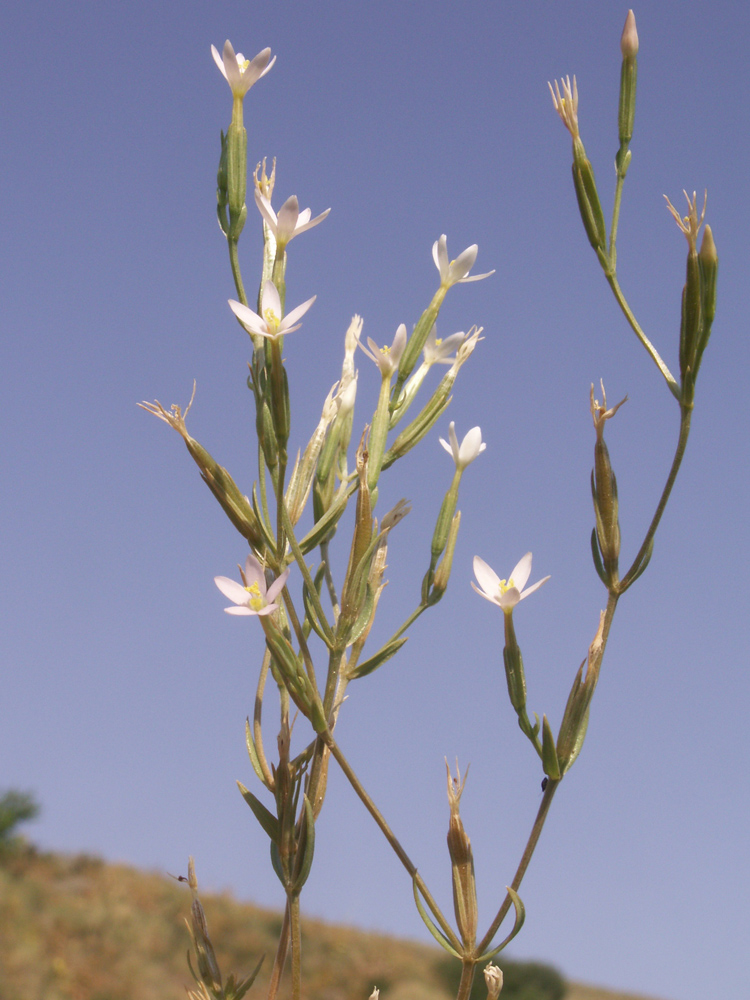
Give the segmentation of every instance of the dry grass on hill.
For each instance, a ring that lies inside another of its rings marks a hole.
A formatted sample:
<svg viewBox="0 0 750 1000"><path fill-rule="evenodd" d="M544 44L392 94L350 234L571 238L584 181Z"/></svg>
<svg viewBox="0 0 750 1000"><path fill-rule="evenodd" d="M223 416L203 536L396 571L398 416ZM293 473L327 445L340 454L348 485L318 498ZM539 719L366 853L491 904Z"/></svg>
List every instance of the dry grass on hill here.
<svg viewBox="0 0 750 1000"><path fill-rule="evenodd" d="M0 859L0 1000L185 1000L185 987L191 984L185 958L189 940L184 921L191 905L187 889L172 880L87 856L69 857L39 854L32 849L23 849ZM303 927L306 1000L366 1000L375 984L381 989L383 1000L451 1000L450 981L452 970L439 949L308 920ZM210 931L223 973L248 974L264 952L268 958L249 997L262 998L281 920L277 913L235 901L229 894L202 897ZM509 962L506 974L507 1000L550 1000L560 982L553 970L543 966L522 967ZM569 984L565 1000L640 1000L633 996ZM527 977L536 971L554 992L540 992Z"/></svg>

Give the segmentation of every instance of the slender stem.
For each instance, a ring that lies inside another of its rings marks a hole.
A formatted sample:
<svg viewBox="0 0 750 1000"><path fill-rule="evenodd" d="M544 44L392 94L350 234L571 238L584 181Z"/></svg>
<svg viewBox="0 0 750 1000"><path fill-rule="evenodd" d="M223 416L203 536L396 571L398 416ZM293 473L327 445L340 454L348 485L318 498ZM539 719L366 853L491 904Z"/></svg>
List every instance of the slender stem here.
<svg viewBox="0 0 750 1000"><path fill-rule="evenodd" d="M292 968L292 1000L301 1000L301 938L299 893L291 893L289 899L289 907L291 919Z"/></svg>
<svg viewBox="0 0 750 1000"><path fill-rule="evenodd" d="M319 622L323 630L332 643L334 637L326 617L316 588L295 535L293 526L282 497L280 509L282 515L284 528L290 546L308 589L308 593Z"/></svg>
<svg viewBox="0 0 750 1000"><path fill-rule="evenodd" d="M288 900L285 908L275 959L271 974L268 990L267 1000L275 1000L277 995L283 970L287 955L289 943L289 928L290 924L289 905Z"/></svg>
<svg viewBox="0 0 750 1000"><path fill-rule="evenodd" d="M623 592L632 582L634 576L641 564L652 542L665 508L668 501L684 455L689 435L692 413L692 408L683 406L681 412L681 420L679 438L675 454L669 474L655 513L640 549L630 569L619 585L619 593Z"/></svg>
<svg viewBox="0 0 750 1000"><path fill-rule="evenodd" d="M326 730L321 736L357 794L381 830L404 867L415 883L446 936L458 952L462 946L455 933L440 910L412 861L390 828L386 820L360 782L329 730Z"/></svg>
<svg viewBox="0 0 750 1000"><path fill-rule="evenodd" d="M261 509L264 520L270 534L270 527L271 521L268 506L267 494L266 471L265 457L260 440L258 446L259 486L261 502Z"/></svg>
<svg viewBox="0 0 750 1000"><path fill-rule="evenodd" d="M334 580L331 572L329 556L329 540L324 540L320 546L326 583L333 610L334 619L334 623L337 623L340 611L340 605L337 594Z"/></svg>
<svg viewBox="0 0 750 1000"><path fill-rule="evenodd" d="M613 272L616 270L616 242L623 187L625 177L618 170L617 175L610 235L609 248L609 255L610 265Z"/></svg>
<svg viewBox="0 0 750 1000"><path fill-rule="evenodd" d="M228 238L228 244L231 268L233 277L239 300L243 305L247 306L248 304L241 275L238 254L238 244L236 239Z"/></svg>
<svg viewBox="0 0 750 1000"><path fill-rule="evenodd" d="M316 693L318 690L313 661L289 591L287 587L284 587L282 592L284 599L285 607L300 646L308 676Z"/></svg>
<svg viewBox="0 0 750 1000"><path fill-rule="evenodd" d="M560 782L552 779L548 780L540 806L528 840L512 883L511 888L516 892L519 888L532 857L542 831L556 789ZM507 893L504 901L490 927L475 951L480 954L487 950L510 908L512 904L511 896Z"/></svg>
<svg viewBox="0 0 750 1000"><path fill-rule="evenodd" d="M605 276L623 313L632 329L659 369L665 379L670 390L679 402L681 395L680 387L664 362L639 325L623 294L614 271L605 269Z"/></svg>
<svg viewBox="0 0 750 1000"><path fill-rule="evenodd" d="M474 978L476 962L465 957L462 961L462 970L461 977L457 994L457 1000L467 1000L470 996Z"/></svg>

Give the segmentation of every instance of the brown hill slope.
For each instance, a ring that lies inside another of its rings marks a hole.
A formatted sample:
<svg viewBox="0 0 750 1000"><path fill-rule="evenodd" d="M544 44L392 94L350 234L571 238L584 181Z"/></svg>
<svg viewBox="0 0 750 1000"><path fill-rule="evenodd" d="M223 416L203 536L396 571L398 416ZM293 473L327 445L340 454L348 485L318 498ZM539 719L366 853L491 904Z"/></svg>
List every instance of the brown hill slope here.
<svg viewBox="0 0 750 1000"><path fill-rule="evenodd" d="M184 922L191 901L187 889L170 879L86 856L68 857L38 853L28 848L0 860L0 1000L185 1000L185 986L191 984L184 957L190 940ZM304 922L304 964L307 1000L366 1000L375 984L381 989L383 1000L451 1000L450 969L441 950L316 921ZM268 958L249 996L262 999L280 925L280 914L236 901L227 894L201 897L223 973L248 974L264 952ZM508 967L505 973L509 999L528 1000L552 996L525 985L531 968ZM565 1000L640 1000L633 996L569 984ZM553 986L560 983L553 970L536 966ZM514 993L510 978L514 976L518 984Z"/></svg>

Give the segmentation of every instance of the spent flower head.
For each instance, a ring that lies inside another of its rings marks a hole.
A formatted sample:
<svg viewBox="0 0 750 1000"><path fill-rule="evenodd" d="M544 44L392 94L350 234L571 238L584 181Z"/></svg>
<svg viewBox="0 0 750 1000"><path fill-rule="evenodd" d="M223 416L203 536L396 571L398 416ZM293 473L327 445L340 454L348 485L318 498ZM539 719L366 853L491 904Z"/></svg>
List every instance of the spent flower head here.
<svg viewBox="0 0 750 1000"><path fill-rule="evenodd" d="M278 215L273 209L270 202L261 192L260 188L256 185L255 194L256 204L263 219L273 234L277 246L281 251L296 236L315 226L325 219L330 211L330 207L312 220L310 207L300 211L297 196L293 195L286 200L279 210Z"/></svg>
<svg viewBox="0 0 750 1000"><path fill-rule="evenodd" d="M475 263L479 247L475 244L465 249L455 260L449 260L447 249L447 237L443 233L433 246L433 258L440 275L441 285L448 288L457 283L461 283L481 280L495 273L494 270L483 274L470 276L469 272Z"/></svg>
<svg viewBox="0 0 750 1000"><path fill-rule="evenodd" d="M528 552L516 565L508 579L500 579L491 567L478 556L474 557L473 566L479 587L472 582L473 589L481 596L502 608L505 614L509 614L517 604L542 586L550 577L546 577L524 590L531 572L532 553Z"/></svg>
<svg viewBox="0 0 750 1000"><path fill-rule="evenodd" d="M486 443L482 442L480 426L473 427L464 437L459 447L455 429L455 424L452 420L449 425L449 443L440 437L439 441L443 448L453 457L457 471L461 472L480 454L486 449Z"/></svg>
<svg viewBox="0 0 750 1000"><path fill-rule="evenodd" d="M315 295L291 311L282 319L282 312L279 294L271 279L264 282L261 300L261 316L236 300L229 300L230 307L240 322L251 335L257 335L272 339L276 339L296 330L302 325L296 322L306 313L317 297Z"/></svg>
<svg viewBox="0 0 750 1000"><path fill-rule="evenodd" d="M243 582L241 584L227 577L221 576L214 577L214 582L223 595L232 601L235 606L224 609L226 613L234 615L267 615L278 609L278 604L273 602L285 585L290 572L288 567L267 589L263 567L253 555L249 554L246 560L244 570L240 569Z"/></svg>
<svg viewBox="0 0 750 1000"><path fill-rule="evenodd" d="M242 99L255 82L267 73L274 64L276 57L271 58L271 48L266 48L257 54L251 61L246 59L242 53L235 53L230 41L226 39L221 56L215 46L211 46L212 55L218 67L230 86L234 97Z"/></svg>
<svg viewBox="0 0 750 1000"><path fill-rule="evenodd" d="M668 196L664 195L668 209L674 218L678 226L685 236L692 251L696 251L697 238L700 227L704 221L707 203L707 190L704 194L704 202L702 212L699 219L697 211L697 196L695 190L691 199L686 190L682 190L688 203L689 212L683 218L669 200Z"/></svg>
<svg viewBox="0 0 750 1000"><path fill-rule="evenodd" d="M548 81L549 87L555 109L574 140L579 137L578 114L578 95L576 77L573 77L572 89L569 75L565 79L561 79L560 84L556 79L554 89Z"/></svg>
<svg viewBox="0 0 750 1000"><path fill-rule="evenodd" d="M398 326L392 345L379 347L371 338L367 338L369 349L359 341L359 345L366 355L372 359L378 366L383 377L390 377L397 368L406 346L407 340L407 332L406 327L403 323Z"/></svg>
<svg viewBox="0 0 750 1000"><path fill-rule="evenodd" d="M601 439L604 427L606 421L614 416L619 409L628 399L627 395L617 404L613 407L608 409L607 406L606 394L603 384L603 380L599 380L602 394L602 401L601 405L594 395L595 390L593 383L591 384L590 395L590 409L598 439Z"/></svg>

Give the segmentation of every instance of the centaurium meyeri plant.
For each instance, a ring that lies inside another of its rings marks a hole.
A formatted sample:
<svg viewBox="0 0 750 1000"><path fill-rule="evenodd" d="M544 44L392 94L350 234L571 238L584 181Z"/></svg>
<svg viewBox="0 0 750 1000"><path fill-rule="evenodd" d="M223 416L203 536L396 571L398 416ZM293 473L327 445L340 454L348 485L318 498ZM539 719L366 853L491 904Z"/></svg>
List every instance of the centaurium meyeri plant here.
<svg viewBox="0 0 750 1000"><path fill-rule="evenodd" d="M697 243L705 214L693 194L684 217L667 203L688 243L687 276L682 298L678 381L636 319L620 287L616 267L617 227L635 120L638 36L631 10L623 33L614 202L609 234L594 173L581 137L583 105L575 77L550 86L554 106L572 139L573 181L584 230L624 317L659 370L680 409L680 431L676 453L652 521L627 570L623 573L617 485L603 432L621 408L589 396L595 436L591 482L595 524L590 538L594 565L608 595L587 654L575 675L556 735L547 715L528 717L526 673L514 623L515 608L550 578L529 585L531 552L502 580L479 555L474 559L475 591L503 613L502 659L512 710L541 763L545 789L525 849L492 921L481 931L472 848L459 811L466 780L448 773L449 835L455 923L450 920L354 771L334 732L351 685L388 663L401 649L414 622L445 596L453 567L460 524L459 488L468 466L487 449L476 476L494 455L475 426L459 441L453 420L440 443L453 460L453 472L438 513L421 588L414 586L415 606L385 642L369 642L384 587L388 546L411 507L403 500L385 513L378 508L380 479L425 440L449 406L459 373L479 344L481 327L439 339L435 327L445 298L454 287L489 277L494 271L471 275L479 250L472 244L451 261L443 234L431 248L440 283L410 332L402 322L389 345L363 338L363 319L354 316L344 336L342 373L325 398L319 422L289 468L291 402L283 348L285 335L298 329L316 296L286 312L287 265L292 241L325 221L328 210L315 217L291 195L276 212L272 206L277 164L267 176L265 161L255 170L253 198L261 219L256 308L247 303L237 246L247 218L247 136L243 122L243 100L274 64L268 48L248 62L227 43L212 55L232 90L232 120L222 137L217 192L219 222L227 242L236 295L229 307L252 339L248 384L254 409L258 470L248 493L186 430L187 409L141 404L180 433L203 478L245 543L243 582L217 575L216 586L230 600L229 615L257 618L264 640L254 711L246 726L246 741L260 796L240 783L240 791L270 843L271 859L285 897L284 919L267 986L269 1000L275 1000L289 954L293 1000L302 994L300 898L314 860L316 822L325 803L328 768L332 759L343 772L406 870L419 912L438 942L462 964L458 1000L468 998L477 965L482 964L489 1000L498 1000L503 974L490 960L519 932L526 913L518 892L556 791L583 746L591 704L618 600L648 565L657 529L685 451L694 404L696 379L716 311L717 254L709 226ZM198 997L228 1000L245 994L255 978L223 981L200 904L192 861L188 880L194 897L191 932L196 953ZM363 365L362 380L380 382L376 408L364 425L354 426L360 372L356 369L357 347L377 366ZM280 721L275 762L264 741L263 718L269 674L280 697ZM347 559L333 560L329 547L351 528ZM292 710L299 714L295 732L304 744L297 756L291 755ZM449 367L435 387L425 388L435 365ZM494 941L511 907L515 916L501 943ZM300 337L292 360L313 349ZM448 478L442 466L435 463L435 479ZM523 617L542 612L540 600Z"/></svg>

